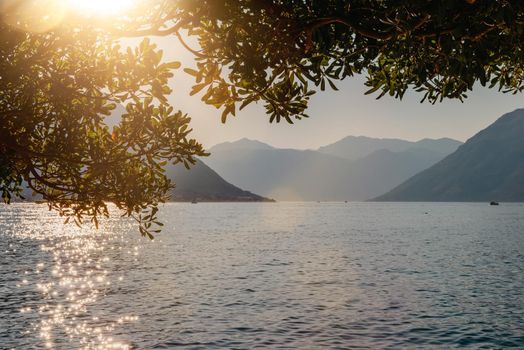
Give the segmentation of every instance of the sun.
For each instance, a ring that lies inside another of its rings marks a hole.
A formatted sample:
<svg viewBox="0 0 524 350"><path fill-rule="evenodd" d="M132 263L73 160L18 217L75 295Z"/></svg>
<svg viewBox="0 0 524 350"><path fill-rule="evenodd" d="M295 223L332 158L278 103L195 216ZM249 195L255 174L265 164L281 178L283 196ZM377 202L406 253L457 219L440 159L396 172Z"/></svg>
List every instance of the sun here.
<svg viewBox="0 0 524 350"><path fill-rule="evenodd" d="M136 0L68 0L70 6L74 9L83 13L91 15L95 15L114 14L124 12L130 9L134 5L136 4Z"/></svg>
<svg viewBox="0 0 524 350"><path fill-rule="evenodd" d="M0 20L14 27L31 32L43 33L57 27L62 23L68 20L68 15L74 15L73 18L84 17L91 19L99 18L105 21L112 18L123 17L131 15L137 11L141 4L145 4L145 0L0 0Z"/></svg>

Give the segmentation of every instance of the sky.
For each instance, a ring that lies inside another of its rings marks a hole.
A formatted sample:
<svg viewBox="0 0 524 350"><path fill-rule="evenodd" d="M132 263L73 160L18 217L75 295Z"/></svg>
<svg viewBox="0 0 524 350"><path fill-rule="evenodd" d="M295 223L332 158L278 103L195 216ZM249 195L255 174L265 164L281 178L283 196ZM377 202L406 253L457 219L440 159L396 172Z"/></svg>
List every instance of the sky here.
<svg viewBox="0 0 524 350"><path fill-rule="evenodd" d="M524 95L505 94L494 89L482 88L479 84L463 103L457 100L447 100L433 105L427 102L420 104L421 95L415 92L407 93L401 101L387 95L377 101L373 95L363 95L367 89L362 76L353 77L337 83L338 91L320 91L312 97L307 113L311 118L297 121L292 125L285 122L271 124L261 103L248 107L237 113L236 117L229 117L226 125L220 122L221 111L206 105L200 101L201 93L194 96L188 96L193 79L180 69L171 83L173 90L170 100L175 109L180 109L192 117L193 136L207 148L224 141L233 141L243 138L255 139L280 148L313 149L332 143L346 136L365 136L381 138L399 138L413 141L425 138L438 138L447 137L465 141L492 123L503 114L524 106ZM193 67L194 63L189 53L179 45L174 37L154 39L165 52L165 60L181 60L184 67Z"/></svg>

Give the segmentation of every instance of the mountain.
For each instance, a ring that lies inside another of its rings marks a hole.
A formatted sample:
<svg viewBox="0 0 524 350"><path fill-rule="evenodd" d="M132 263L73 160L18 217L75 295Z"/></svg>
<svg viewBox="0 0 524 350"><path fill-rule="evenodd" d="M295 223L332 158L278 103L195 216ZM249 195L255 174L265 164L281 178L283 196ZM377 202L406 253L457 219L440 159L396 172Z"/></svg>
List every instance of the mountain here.
<svg viewBox="0 0 524 350"><path fill-rule="evenodd" d="M425 139L415 142L398 139L387 139L373 138L362 136L348 136L336 142L318 149L319 152L336 156L350 160L355 160L369 155L380 150L388 150L394 152L402 152L414 148L422 148L446 155L457 149L462 143L459 141L447 138L437 139Z"/></svg>
<svg viewBox="0 0 524 350"><path fill-rule="evenodd" d="M352 167L353 171L350 175L355 183L354 186L361 190L361 194L358 200L365 200L375 197L388 191L412 176L436 163L442 159L447 155L439 152L422 148L413 148L402 152L393 152L389 150L378 150L367 156L352 162Z"/></svg>
<svg viewBox="0 0 524 350"><path fill-rule="evenodd" d="M345 174L349 172L349 165L345 160L313 151L305 151L290 149L251 149L240 146L230 149L226 152L221 151L221 147L216 146L210 149L211 154L206 160L212 167L228 181L235 182L241 187L257 193L279 200L309 200L328 199L340 193L333 184L338 184L344 181Z"/></svg>
<svg viewBox="0 0 524 350"><path fill-rule="evenodd" d="M167 167L167 176L175 182L176 186L171 195L171 201L239 201L243 202L262 201L270 201L270 200L239 188L229 183L219 176L216 172L206 165L203 161L199 160L190 170L186 169L182 164Z"/></svg>
<svg viewBox="0 0 524 350"><path fill-rule="evenodd" d="M454 152L463 143L453 139L448 138L432 139L428 139L426 138L413 143L413 147L410 147L410 149L415 148L421 148L445 155L448 155Z"/></svg>
<svg viewBox="0 0 524 350"><path fill-rule="evenodd" d="M365 200L381 194L445 157L448 153L442 153L419 146L412 142L397 140L413 146L401 152L396 152L380 148L370 153L362 152L365 156L353 161L337 156L311 150L279 149L254 141L244 139L210 148L211 156L205 161L227 180L251 191L279 200Z"/></svg>
<svg viewBox="0 0 524 350"><path fill-rule="evenodd" d="M245 138L239 140L234 142L225 142L217 145L213 147L214 152L224 152L233 151L238 149L249 150L270 150L275 148L262 142L256 140L252 140Z"/></svg>
<svg viewBox="0 0 524 350"><path fill-rule="evenodd" d="M471 138L454 152L436 164L409 179L397 187L375 200L382 201L524 201L524 109L518 109L501 117L497 121Z"/></svg>
<svg viewBox="0 0 524 350"><path fill-rule="evenodd" d="M336 156L350 160L355 160L366 156L376 151L383 149L389 150L393 152L403 151L410 147L412 143L408 141L397 139L381 139L362 136L348 136L334 143L318 148L319 152Z"/></svg>

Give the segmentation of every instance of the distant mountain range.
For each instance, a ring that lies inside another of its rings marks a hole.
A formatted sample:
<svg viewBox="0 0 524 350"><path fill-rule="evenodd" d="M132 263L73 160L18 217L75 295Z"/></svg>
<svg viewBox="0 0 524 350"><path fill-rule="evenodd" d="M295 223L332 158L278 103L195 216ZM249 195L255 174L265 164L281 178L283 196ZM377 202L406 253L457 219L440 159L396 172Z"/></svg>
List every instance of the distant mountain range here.
<svg viewBox="0 0 524 350"><path fill-rule="evenodd" d="M172 201L268 201L270 197L278 200L351 201L371 200L389 201L524 201L524 109L518 109L501 117L489 127L475 135L464 144L450 138L426 139L415 142L398 139L383 139L360 136L349 136L316 150L279 149L255 140L243 139L233 142L225 142L210 148L211 156L200 161L188 171L181 165L168 167L167 174L177 184L172 194Z"/></svg>
<svg viewBox="0 0 524 350"><path fill-rule="evenodd" d="M253 192L279 200L366 200L384 193L420 171L434 164L456 149L462 143L449 139L431 140L427 139L416 142L393 139L378 139L350 136L328 146L315 150L278 149L258 141L245 139L216 145L210 149L211 156L205 161L228 181Z"/></svg>
<svg viewBox="0 0 524 350"><path fill-rule="evenodd" d="M393 152L402 152L414 149L425 149L440 154L449 154L456 150L462 143L459 141L447 138L435 139L424 139L414 142L399 139L377 138L373 138L362 136L349 136L327 146L320 147L318 151L324 153L340 157L349 160L356 160L367 156L377 151L386 150Z"/></svg>
<svg viewBox="0 0 524 350"><path fill-rule="evenodd" d="M524 201L524 109L518 109L501 117L497 121L471 138L454 152L441 161L409 179L397 187L375 199L381 201Z"/></svg>

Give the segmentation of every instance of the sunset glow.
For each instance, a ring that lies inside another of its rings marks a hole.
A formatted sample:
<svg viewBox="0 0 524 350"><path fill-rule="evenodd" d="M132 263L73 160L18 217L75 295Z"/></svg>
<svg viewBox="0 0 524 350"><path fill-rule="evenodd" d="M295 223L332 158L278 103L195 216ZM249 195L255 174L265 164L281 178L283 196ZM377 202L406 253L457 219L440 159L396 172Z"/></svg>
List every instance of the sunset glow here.
<svg viewBox="0 0 524 350"><path fill-rule="evenodd" d="M2 21L14 27L30 32L35 32L39 33L48 31L59 26L67 20L70 14L91 17L100 17L105 19L119 15L128 15L139 0L113 0L109 1L103 0L29 0L23 1L11 0L9 1L0 1L0 12L3 16Z"/></svg>
<svg viewBox="0 0 524 350"><path fill-rule="evenodd" d="M69 0L71 7L80 11L84 11L90 14L102 15L106 14L113 14L125 11L130 9L136 2L136 0L113 0L109 1L105 0Z"/></svg>

